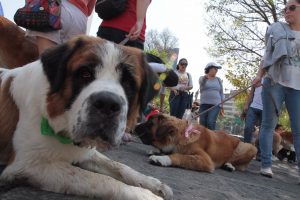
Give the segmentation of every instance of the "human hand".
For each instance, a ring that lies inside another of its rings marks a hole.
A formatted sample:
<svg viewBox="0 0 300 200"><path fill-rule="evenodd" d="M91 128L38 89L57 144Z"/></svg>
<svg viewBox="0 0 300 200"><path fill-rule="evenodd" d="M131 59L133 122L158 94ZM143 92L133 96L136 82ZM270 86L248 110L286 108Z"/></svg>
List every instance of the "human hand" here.
<svg viewBox="0 0 300 200"><path fill-rule="evenodd" d="M174 89L172 90L176 96L177 95L179 94L178 90Z"/></svg>
<svg viewBox="0 0 300 200"><path fill-rule="evenodd" d="M143 25L143 21L137 21L133 27L131 28L129 32L129 33L125 36L129 38L129 40L137 40L139 38Z"/></svg>
<svg viewBox="0 0 300 200"><path fill-rule="evenodd" d="M240 118L243 122L246 118L246 112L242 112L240 116Z"/></svg>
<svg viewBox="0 0 300 200"><path fill-rule="evenodd" d="M252 83L254 87L258 87L261 86L261 82L262 78L261 76L257 75L253 81L252 82Z"/></svg>
<svg viewBox="0 0 300 200"><path fill-rule="evenodd" d="M185 86L181 86L180 88L179 86L179 91L185 91L186 89L186 87Z"/></svg>
<svg viewBox="0 0 300 200"><path fill-rule="evenodd" d="M220 117L224 117L225 115L224 109L223 106L220 110L219 115Z"/></svg>

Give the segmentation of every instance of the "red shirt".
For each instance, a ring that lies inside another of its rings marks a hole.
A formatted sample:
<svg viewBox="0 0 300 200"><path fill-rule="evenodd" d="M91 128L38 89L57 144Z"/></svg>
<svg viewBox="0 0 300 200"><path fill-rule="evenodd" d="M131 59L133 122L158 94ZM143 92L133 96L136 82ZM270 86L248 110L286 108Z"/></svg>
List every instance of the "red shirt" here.
<svg viewBox="0 0 300 200"><path fill-rule="evenodd" d="M120 15L114 18L107 20L103 20L100 26L105 27L109 27L114 28L127 32L129 32L131 28L135 25L137 19L136 12L136 1L138 0L129 0L128 3L128 5L125 11ZM146 17L145 17L143 25L140 36L138 37L143 41L145 41L146 20Z"/></svg>
<svg viewBox="0 0 300 200"><path fill-rule="evenodd" d="M81 10L86 16L90 16L92 12L93 11L95 6L96 0L67 0Z"/></svg>

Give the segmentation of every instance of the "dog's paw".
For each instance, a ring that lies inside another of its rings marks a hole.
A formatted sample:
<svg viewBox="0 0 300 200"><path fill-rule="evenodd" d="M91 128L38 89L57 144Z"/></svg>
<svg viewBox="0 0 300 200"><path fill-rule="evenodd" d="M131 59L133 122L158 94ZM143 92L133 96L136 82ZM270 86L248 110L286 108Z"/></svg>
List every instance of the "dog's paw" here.
<svg viewBox="0 0 300 200"><path fill-rule="evenodd" d="M166 184L162 184L158 193L160 194L158 195L164 198L164 200L172 200L173 198L173 192L171 188L167 185Z"/></svg>
<svg viewBox="0 0 300 200"><path fill-rule="evenodd" d="M166 155L164 156L159 156L153 155L149 157L150 163L153 164L154 164L162 166L170 166L172 163L170 158L168 158L170 157Z"/></svg>
<svg viewBox="0 0 300 200"><path fill-rule="evenodd" d="M227 171L231 171L229 172L235 171L235 167L230 163L229 164L228 162L224 164L221 168Z"/></svg>
<svg viewBox="0 0 300 200"><path fill-rule="evenodd" d="M163 200L163 198L157 195L156 195L150 191L150 190L138 187L133 187L129 193L126 193L126 195L124 195L122 199L131 200L131 199L142 200Z"/></svg>

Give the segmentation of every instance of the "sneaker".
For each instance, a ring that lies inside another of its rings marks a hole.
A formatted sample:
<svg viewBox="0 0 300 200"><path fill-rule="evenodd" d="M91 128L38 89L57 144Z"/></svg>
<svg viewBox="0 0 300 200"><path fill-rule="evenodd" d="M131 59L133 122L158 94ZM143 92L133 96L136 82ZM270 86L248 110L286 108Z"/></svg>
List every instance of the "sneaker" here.
<svg viewBox="0 0 300 200"><path fill-rule="evenodd" d="M276 156L272 155L272 159L271 157L272 161L278 161L279 160Z"/></svg>
<svg viewBox="0 0 300 200"><path fill-rule="evenodd" d="M273 173L271 168L269 167L267 168L261 168L260 173L261 175L266 177L271 178L273 177Z"/></svg>

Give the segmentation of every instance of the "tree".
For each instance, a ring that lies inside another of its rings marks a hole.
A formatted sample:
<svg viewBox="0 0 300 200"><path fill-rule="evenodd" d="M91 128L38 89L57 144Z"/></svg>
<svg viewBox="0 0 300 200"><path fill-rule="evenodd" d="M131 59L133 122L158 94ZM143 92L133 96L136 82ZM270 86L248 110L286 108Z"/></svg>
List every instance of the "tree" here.
<svg viewBox="0 0 300 200"><path fill-rule="evenodd" d="M178 47L178 39L169 29L165 29L161 32L156 31L158 30L151 30L147 32L146 37L145 46L145 50L149 52L154 51L156 51L162 59L168 63L169 60L171 56L174 51L173 50Z"/></svg>
<svg viewBox="0 0 300 200"><path fill-rule="evenodd" d="M251 83L251 80L257 70L263 54L264 48L264 36L267 26L276 21L282 19L282 13L281 11L287 1L285 0L217 0L215 1L209 1L206 6L208 17L207 21L208 31L208 35L212 38L213 44L208 48L208 52L214 57L218 58L222 58L228 67L226 77L236 89L244 88Z"/></svg>

